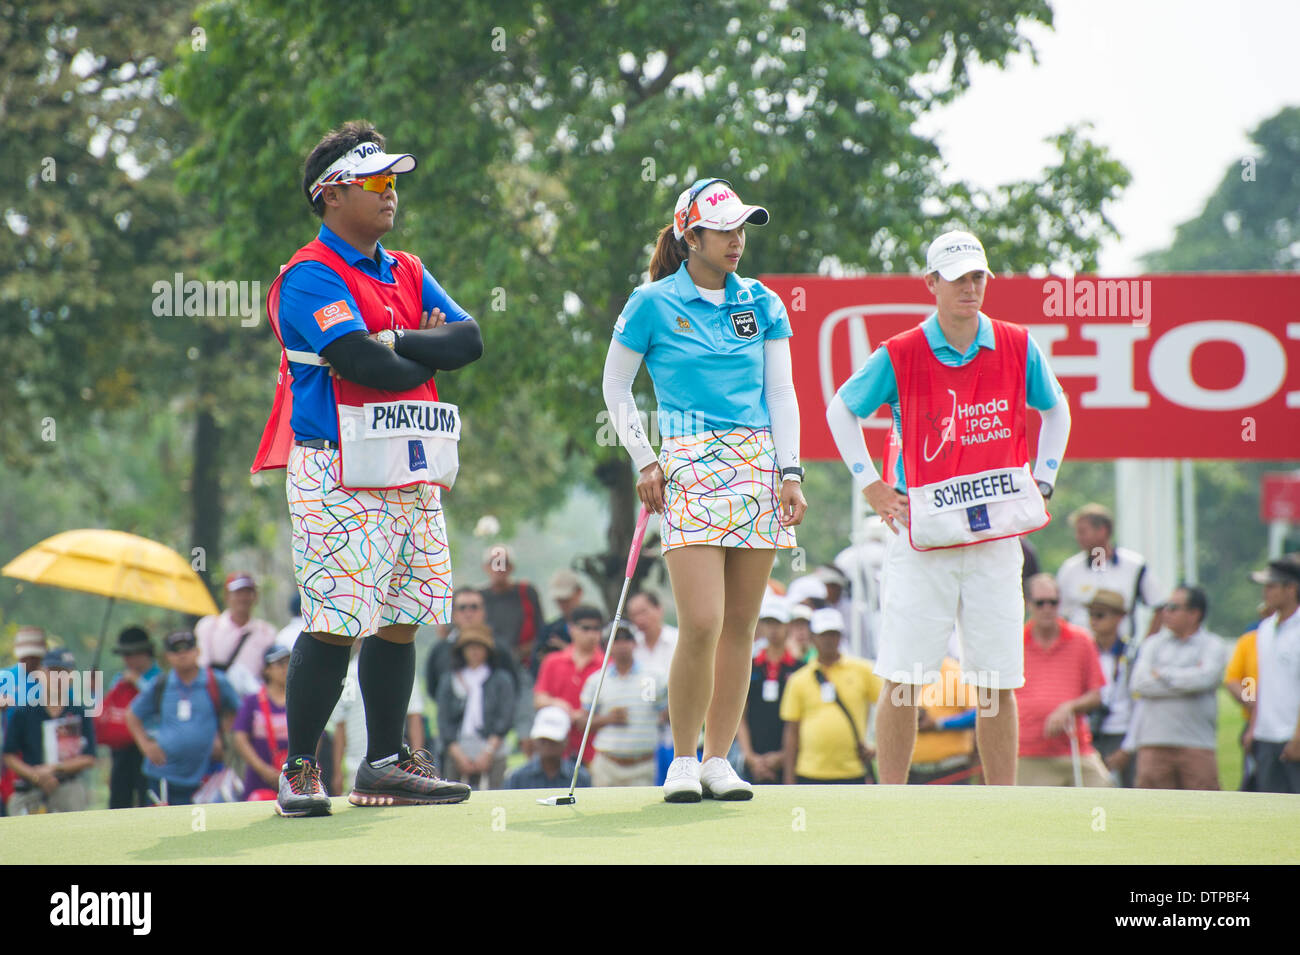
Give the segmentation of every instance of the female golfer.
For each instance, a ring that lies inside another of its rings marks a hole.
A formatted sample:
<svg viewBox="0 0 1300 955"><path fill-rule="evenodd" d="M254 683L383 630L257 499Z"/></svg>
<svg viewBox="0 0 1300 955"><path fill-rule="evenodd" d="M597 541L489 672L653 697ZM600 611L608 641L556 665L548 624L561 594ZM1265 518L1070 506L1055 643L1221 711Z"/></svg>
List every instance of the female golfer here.
<svg viewBox="0 0 1300 955"><path fill-rule="evenodd" d="M750 677L753 634L776 549L796 546L791 528L800 523L807 507L800 486L798 407L792 381L789 319L781 299L758 282L735 275L745 246L745 223L764 225L770 217L763 207L745 205L725 180L700 179L678 197L673 223L660 232L650 268L650 283L634 290L616 324L605 366L603 392L615 429L639 470L638 493L647 510L662 515L661 536L679 618L679 635L670 670L668 700L675 755L663 787L667 802L695 802L703 798L750 799L753 789L738 777L725 758L737 733ZM661 446L657 459L639 419L631 388L644 358L655 386ZM701 726L704 730L703 764L695 758Z"/></svg>

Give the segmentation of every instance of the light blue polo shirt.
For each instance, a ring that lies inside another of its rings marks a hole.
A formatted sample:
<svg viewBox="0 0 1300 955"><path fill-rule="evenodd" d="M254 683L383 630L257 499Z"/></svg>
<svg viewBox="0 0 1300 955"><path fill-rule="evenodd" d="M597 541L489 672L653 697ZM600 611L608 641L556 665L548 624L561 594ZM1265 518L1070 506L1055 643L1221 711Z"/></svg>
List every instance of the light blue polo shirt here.
<svg viewBox="0 0 1300 955"><path fill-rule="evenodd" d="M161 768L145 759L142 770L152 780L167 779L170 784L187 787L200 785L211 759L211 748L219 727L220 714L214 710L207 682L206 669L201 667L193 681L186 685L172 669L156 678L166 680L159 708L155 706L155 681L144 683L130 708L166 753L167 761ZM233 712L239 710L240 700L223 673L215 672L214 677L222 707ZM188 700L190 718L183 721L179 719L181 700Z"/></svg>
<svg viewBox="0 0 1300 955"><path fill-rule="evenodd" d="M901 416L897 380L888 349L881 343L861 367L836 392L849 409L860 418L867 418L882 404L890 405L895 429L901 434ZM973 360L981 348L995 350L995 338L990 320L983 313L979 313L977 333L974 340L963 354L947 343L935 312L922 322L921 327L932 352L940 363L949 367L961 367ZM1026 391L1027 406L1045 411L1055 406L1064 392L1032 336L1027 340ZM898 490L906 492L904 470L899 466L893 482ZM890 475L882 475L886 481L890 481Z"/></svg>
<svg viewBox="0 0 1300 955"><path fill-rule="evenodd" d="M343 278L326 264L306 260L293 266L281 280L279 309L280 331L286 349L320 353L326 346L347 333L368 330L359 317L332 325L326 330L321 329L313 316L315 312L334 302L345 301L353 317L362 314ZM323 439L338 442L337 409L329 368L296 362L292 368L293 407L291 424L297 440ZM317 237L352 267L386 283L393 283L392 269L396 260L381 244L377 244L378 262L356 249L322 223ZM471 317L443 289L425 267L423 277L422 310L442 309L448 323Z"/></svg>
<svg viewBox="0 0 1300 955"><path fill-rule="evenodd" d="M643 355L655 388L660 435L679 438L706 430L719 430L735 427L766 428L772 425L764 394L764 341L792 337L787 311L779 297L756 280L726 275L724 304L715 306L700 295L684 263L675 274L634 289L614 328L613 340Z"/></svg>

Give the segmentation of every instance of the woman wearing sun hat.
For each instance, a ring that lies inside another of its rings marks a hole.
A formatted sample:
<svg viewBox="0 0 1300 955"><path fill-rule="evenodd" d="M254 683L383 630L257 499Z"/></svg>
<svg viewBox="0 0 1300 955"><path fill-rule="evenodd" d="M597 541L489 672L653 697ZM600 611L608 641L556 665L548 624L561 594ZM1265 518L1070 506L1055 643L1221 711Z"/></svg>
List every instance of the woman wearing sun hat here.
<svg viewBox="0 0 1300 955"><path fill-rule="evenodd" d="M650 512L662 515L661 536L679 619L679 638L669 674L669 707L675 754L663 791L668 802L695 802L705 795L725 799L749 799L753 792L724 759L734 740L748 688L753 633L777 548L795 547L793 529L807 510L800 485L798 408L792 381L789 320L783 302L759 282L736 275L746 242L745 224L766 225L768 210L743 203L729 181L701 178L679 196L672 224L661 230L650 266L650 282L634 290L616 323L604 371L603 395L615 429L639 471L638 496ZM643 360L655 386L661 447L657 456L641 423L630 389ZM701 725L705 734L702 763L695 759Z"/></svg>

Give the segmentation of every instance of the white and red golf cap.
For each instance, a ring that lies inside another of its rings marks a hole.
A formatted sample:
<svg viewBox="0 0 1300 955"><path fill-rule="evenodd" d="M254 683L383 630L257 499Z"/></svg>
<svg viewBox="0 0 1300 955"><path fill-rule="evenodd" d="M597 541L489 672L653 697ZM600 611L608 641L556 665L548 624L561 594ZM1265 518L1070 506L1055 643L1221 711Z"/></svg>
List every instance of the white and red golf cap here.
<svg viewBox="0 0 1300 955"><path fill-rule="evenodd" d="M362 142L335 160L311 186L311 200L315 200L327 185L347 180L385 173L405 173L414 170L418 162L412 154L388 154L374 142Z"/></svg>
<svg viewBox="0 0 1300 955"><path fill-rule="evenodd" d="M970 233L962 231L951 231L941 235L930 244L927 252L926 275L937 271L946 281L955 281L970 272L982 270L992 278L993 274L989 268L984 248L978 239Z"/></svg>
<svg viewBox="0 0 1300 955"><path fill-rule="evenodd" d="M679 195L674 212L674 236L680 240L687 230L700 227L723 231L729 231L746 222L761 226L769 223L769 212L761 206L747 205L742 202L729 182L719 179L699 179Z"/></svg>
<svg viewBox="0 0 1300 955"><path fill-rule="evenodd" d="M46 635L44 630L38 627L30 626L19 626L14 639L14 654L16 658L21 659L36 656L44 656L49 649Z"/></svg>
<svg viewBox="0 0 1300 955"><path fill-rule="evenodd" d="M234 592L243 589L256 589L256 583L253 577L249 573L242 571L235 571L227 575L225 586L226 592Z"/></svg>

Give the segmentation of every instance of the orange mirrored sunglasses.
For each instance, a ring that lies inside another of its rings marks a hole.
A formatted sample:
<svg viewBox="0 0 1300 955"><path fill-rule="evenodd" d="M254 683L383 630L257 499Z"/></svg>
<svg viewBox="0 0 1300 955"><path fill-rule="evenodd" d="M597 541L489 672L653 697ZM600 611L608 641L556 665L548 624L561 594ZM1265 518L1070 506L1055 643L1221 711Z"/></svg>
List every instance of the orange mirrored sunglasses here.
<svg viewBox="0 0 1300 955"><path fill-rule="evenodd" d="M383 193L390 187L396 190L396 174L385 173L366 177L341 180L339 184L359 185L366 191L374 193Z"/></svg>

